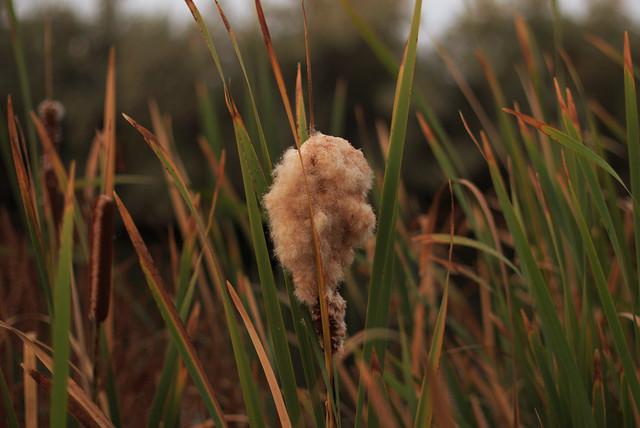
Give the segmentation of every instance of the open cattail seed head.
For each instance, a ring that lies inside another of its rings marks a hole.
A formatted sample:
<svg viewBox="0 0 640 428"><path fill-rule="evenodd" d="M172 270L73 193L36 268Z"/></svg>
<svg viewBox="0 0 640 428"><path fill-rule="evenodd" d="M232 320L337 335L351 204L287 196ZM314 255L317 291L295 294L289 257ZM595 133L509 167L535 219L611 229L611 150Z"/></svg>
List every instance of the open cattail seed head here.
<svg viewBox="0 0 640 428"><path fill-rule="evenodd" d="M340 352L346 331L344 320L346 304L336 289L343 277L343 269L352 263L354 255L353 248L361 245L373 235L375 216L367 200L367 194L372 185L373 173L361 151L356 149L347 140L315 132L298 150L291 148L285 152L280 163L274 168L274 183L264 198L276 255L284 267L292 273L296 297L310 309L318 334L322 337L314 244L308 200L310 195L313 208L314 222L318 236L328 306L332 347L334 352ZM305 182L300 157L304 165ZM309 190L308 197L306 183Z"/></svg>

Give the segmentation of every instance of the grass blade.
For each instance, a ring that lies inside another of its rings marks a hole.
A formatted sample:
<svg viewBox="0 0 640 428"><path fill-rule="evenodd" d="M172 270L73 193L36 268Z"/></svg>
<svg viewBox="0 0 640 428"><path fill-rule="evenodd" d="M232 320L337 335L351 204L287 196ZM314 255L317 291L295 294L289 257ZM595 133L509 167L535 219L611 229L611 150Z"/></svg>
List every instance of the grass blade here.
<svg viewBox="0 0 640 428"><path fill-rule="evenodd" d="M621 53L617 50L605 40L591 33L586 33L583 37L596 48L599 50L613 62L625 68L625 62L624 53ZM640 78L640 69L637 67L632 68L634 74L636 78Z"/></svg>
<svg viewBox="0 0 640 428"><path fill-rule="evenodd" d="M71 312L71 282L73 239L73 208L72 197L74 188L75 164L72 164L66 191L58 264L54 300L55 313L52 327L54 360L51 398L50 407L50 427L61 427L66 426L67 410L67 380L69 372L69 360L70 356L69 335Z"/></svg>
<svg viewBox="0 0 640 428"><path fill-rule="evenodd" d="M485 139L483 139L484 145L484 155L488 163L493 183L509 229L513 237L514 245L520 261L525 279L533 295L537 310L540 317L545 338L549 341L549 348L557 362L558 372L565 376L572 387L573 397L570 397L577 407L581 420L575 422L594 428L595 424L585 384L580 374L566 335L561 324L548 288L543 276L532 252L532 248L526 236L520 220L509 198L495 160Z"/></svg>
<svg viewBox="0 0 640 428"><path fill-rule="evenodd" d="M2 156L5 177L9 180L9 184L14 200L18 205L21 200L21 194L19 188L14 165L13 160L7 125L5 121L6 116L0 108L0 156Z"/></svg>
<svg viewBox="0 0 640 428"><path fill-rule="evenodd" d="M401 164L403 155L404 143L417 50L418 33L421 13L422 1L416 0L413 15L412 22L403 61L400 68L394 102L388 158L384 178L374 256L365 326L365 343L363 353L364 359L367 363L374 347L382 365L384 365L385 349L386 345L384 341L371 342L366 339L368 329L385 328L388 323L392 273L387 269L392 266L394 257L395 225ZM364 391L362 382L359 389L358 410L355 420L361 419L362 401Z"/></svg>
<svg viewBox="0 0 640 428"><path fill-rule="evenodd" d="M25 372L23 375L24 403L24 424L26 428L36 428L38 421L38 407L37 384L28 374L29 371L36 368L36 358L35 354L27 343L23 343L23 361L22 365ZM26 335L31 339L35 339L36 335L35 332L30 332Z"/></svg>
<svg viewBox="0 0 640 428"><path fill-rule="evenodd" d="M336 83L332 108L330 127L332 135L342 135L344 131L344 124L346 117L347 95L347 80L340 78Z"/></svg>
<svg viewBox="0 0 640 428"><path fill-rule="evenodd" d="M504 111L517 117L550 137L557 142L581 156L593 162L618 181L629 194L632 194L627 187L619 175L605 160L592 150L582 144L577 140L566 134L531 117L507 108Z"/></svg>
<svg viewBox="0 0 640 428"><path fill-rule="evenodd" d="M640 200L640 168L637 167L640 165L640 132L638 118L638 113L636 92L632 61L630 51L628 33L625 31L624 48L624 75L625 97L625 104L627 131L627 138L629 165L630 185L632 198L636 201ZM640 274L640 238L640 209L635 205L633 212L633 217L635 226L634 230L634 234L636 253L636 265L639 276ZM639 406L640 396L636 395L636 401Z"/></svg>
<svg viewBox="0 0 640 428"><path fill-rule="evenodd" d="M35 113L31 111L31 117L36 129L42 145L53 165L57 180L63 190L66 188L68 180L67 173L63 163L54 147L52 142L44 125ZM89 249L86 228L82 220L84 216L74 193L72 199L76 224L76 233L78 234L84 255L88 255Z"/></svg>
<svg viewBox="0 0 640 428"><path fill-rule="evenodd" d="M359 31L362 37L367 43L383 66L385 67L390 74L397 75L400 68L394 59L393 52L385 45L382 42L369 27L351 4L346 0L338 0Z"/></svg>
<svg viewBox="0 0 640 428"><path fill-rule="evenodd" d="M305 43L305 47L307 71L308 94L309 98L309 128L312 133L315 129L314 112L313 98L312 81L312 72L310 52L309 43L309 38L306 13L304 2L302 2L302 11L304 27ZM333 133L333 135L339 135L342 133Z"/></svg>
<svg viewBox="0 0 640 428"><path fill-rule="evenodd" d="M49 314L54 315L53 299L49 274L45 263L44 250L36 208L34 204L35 199L31 193L31 188L27 172L22 157L11 97L9 95L7 112L8 118L8 128L13 160L24 211L26 225L33 250L40 279L40 283Z"/></svg>
<svg viewBox="0 0 640 428"><path fill-rule="evenodd" d="M115 107L115 86L116 82L115 69L115 48L111 47L109 54L109 58L105 94L103 138L104 144L104 157L103 180L101 184L101 193L112 195L114 188L115 162L115 154L116 150L115 143Z"/></svg>
<svg viewBox="0 0 640 428"><path fill-rule="evenodd" d="M445 284L432 339L428 357L427 366L423 378L420 397L415 418L414 426L426 427L430 427L432 422L434 406L437 401L436 397L428 392L433 389L429 386L438 380L430 378L438 376L441 355L444 338L444 331L447 313L451 269L447 269ZM451 215L449 241L448 262L452 263L454 239L454 211L453 190L449 181L449 188L451 195Z"/></svg>
<svg viewBox="0 0 640 428"><path fill-rule="evenodd" d="M149 286L163 318L170 332L174 344L178 349L183 360L205 404L210 415L218 426L226 426L222 411L214 395L214 391L206 377L201 363L175 307L171 301L163 281L131 217L118 196L114 193L115 199L123 221L137 254Z"/></svg>
<svg viewBox="0 0 640 428"><path fill-rule="evenodd" d="M307 195L312 234L315 251L315 256L318 290L318 296L326 296L326 291L323 273L322 260L318 236L314 218L314 211L301 152L300 148L302 143L298 135L284 81L274 49L260 0L255 0L255 5L265 44L275 78L277 83L298 151L302 169L303 178ZM328 374L326 378L328 391L333 389L333 369L328 310L328 303L323 297L319 302L324 343L324 348L325 364ZM334 426L335 422L334 418L336 409L332 405L331 401L327 401L327 423L330 427Z"/></svg>
<svg viewBox="0 0 640 428"><path fill-rule="evenodd" d="M194 0L185 0L185 1L201 32L213 59L217 69L220 77L222 81L223 86L226 86L226 80L223 73L219 57L215 48L215 46L209 32L208 31L206 25L202 16L193 1Z"/></svg>
<svg viewBox="0 0 640 428"><path fill-rule="evenodd" d="M390 75L397 79L400 68L390 49L375 34L353 7L347 0L338 0L355 25L364 40L374 53L383 66L386 68ZM439 140L444 146L451 162L455 167L458 172L464 170L464 166L457 150L439 120L436 116L435 112L418 91L412 91L412 98L418 107L420 111L434 131ZM459 174L455 174L452 178L458 178Z"/></svg>
<svg viewBox="0 0 640 428"><path fill-rule="evenodd" d="M5 5L13 48L23 101L25 118L29 116L29 112L33 111L31 88L28 73L28 69L26 61L23 36L20 24L15 13L13 5L13 0L6 0ZM27 138L29 146L30 162L32 172L37 178L39 175L39 148L36 141L35 132L32 126L28 123L27 128ZM41 194L41 185L39 180L35 180L34 187L38 201Z"/></svg>
<svg viewBox="0 0 640 428"><path fill-rule="evenodd" d="M404 60L400 70L394 104L388 159L384 177L376 243L367 309L366 329L377 328L384 328L388 325L390 287L390 272L383 270L394 257L395 224L400 176L400 171L404 146L404 142L416 56L418 33L422 4L421 0L417 0L415 4L414 13ZM372 345L365 340L364 357L367 362L372 350ZM382 366L384 363L384 344L376 351Z"/></svg>
<svg viewBox="0 0 640 428"><path fill-rule="evenodd" d="M296 81L296 95L295 99L296 119L297 128L299 141L303 142L308 139L308 131L305 108L304 103L304 97L302 89L301 72L300 64L298 64L297 74Z"/></svg>
<svg viewBox="0 0 640 428"><path fill-rule="evenodd" d="M256 8L268 54L285 107L297 147L299 148L301 143L295 128L291 106L286 91L283 78L277 61L260 1L256 0ZM222 79L228 106L235 123L236 123L236 135L246 135L246 131L243 126L237 126L242 124L240 116L237 112L232 99L228 92L214 47L212 41L197 9L191 0L186 0L208 45ZM255 152L251 143L240 146L243 150L239 150L243 167L243 179L245 187L249 185L253 186L257 195L261 197L263 193L260 188L257 158L255 162L251 154ZM299 407L299 403L296 392L287 393L287 389L295 386L295 381L288 386L288 382L283 382L283 388L285 388L285 399L289 402L293 402L289 406L290 411L296 412ZM290 355L287 350L286 352L276 352L277 361L278 365L284 364L285 373L293 373L287 360L290 360ZM264 235L263 231L258 232L258 222L252 222L252 227L257 232L252 232L254 239L257 238L259 242L264 240ZM274 316L275 325L282 324L281 315L278 316L279 310L279 306L276 311L274 305L270 316ZM323 314L324 331L328 332L328 317L326 315L326 304L320 306ZM240 61L242 61L233 34L230 30L230 27L227 22L226 25ZM261 281L264 287L265 285L262 279L266 277L273 281L273 274L264 270L261 272ZM330 370L332 366L330 360L330 350L325 354L327 367ZM319 275L319 281L320 289L323 290L323 280L322 275ZM317 236L314 232L314 241L317 250L318 247ZM247 194L248 202L255 196ZM317 253L317 263L321 263L318 250ZM280 336L285 330L281 330L274 337ZM328 349L328 333L327 332L325 341ZM309 210L313 212L310 199L309 200ZM270 327L273 329L277 328L270 321ZM222 18L226 21L220 8L219 8ZM243 140L237 138L239 145ZM319 268L317 272L321 273L323 269ZM322 290L319 295L325 295ZM244 171L245 162L247 171ZM312 227L315 233L315 228L312 223ZM313 224L313 215L311 215L312 222ZM292 379L293 376L286 375ZM263 229L260 223L259 228ZM276 350L280 347L281 346L276 346ZM282 351L287 347L283 346ZM286 346L286 341L282 342ZM277 356L281 353L281 357Z"/></svg>
<svg viewBox="0 0 640 428"><path fill-rule="evenodd" d="M635 368L634 359L625 338L619 316L619 312L616 308L604 274L599 256L594 243L590 229L586 221L581 207L578 202L572 182L568 180L569 188L574 204L576 215L581 232L585 249L589 259L589 264L593 273L595 283L602 306L614 343L622 364L623 369L627 373L635 373ZM640 414L640 385L637 376L629 376L627 380L638 411Z"/></svg>
<svg viewBox="0 0 640 428"><path fill-rule="evenodd" d="M380 371L380 367L369 369L367 368L362 360L358 360L356 363L362 380L364 383L369 395L372 406L375 411L382 426L392 428L394 428L398 426L393 416L393 413L389 404L388 399L385 394L381 389L374 378L374 370ZM372 356L372 362L375 360Z"/></svg>
<svg viewBox="0 0 640 428"><path fill-rule="evenodd" d="M195 243L195 236L188 236L183 245L181 270L178 282L178 290L176 296L176 307L180 308L179 313L182 321L186 322L189 310L203 255L201 252L194 267L192 277L189 279L187 274L190 269L193 258ZM163 410L169 396L171 387L171 383L176 371L176 366L179 357L177 348L171 343L166 354L163 369L157 384L154 396L147 421L147 427L150 428L159 426L162 420Z"/></svg>
<svg viewBox="0 0 640 428"><path fill-rule="evenodd" d="M2 369L0 367L0 395L1 393L6 416L6 420L9 428L19 428L19 425L13 404L11 400L10 392L5 379L4 374Z"/></svg>
<svg viewBox="0 0 640 428"><path fill-rule="evenodd" d="M518 276L522 276L520 269L503 254L483 242L475 240L462 236L457 236L450 237L449 235L441 234L428 234L426 235L420 235L415 237L413 241L427 244L431 243L448 244L451 242L455 245L473 248L497 259L514 271Z"/></svg>
<svg viewBox="0 0 640 428"><path fill-rule="evenodd" d="M254 116L256 121L260 145L263 158L263 162L266 169L268 180L272 175L272 166L262 124L259 116L255 99L249 80L239 47L236 39L230 25L217 0L216 1L216 5L231 40L243 74L250 98Z"/></svg>
<svg viewBox="0 0 640 428"><path fill-rule="evenodd" d="M207 238L208 234L205 228L184 181L178 172L175 164L165 149L159 145L157 138L150 132L125 114L124 116L144 138L147 143L154 152L168 172L194 218L203 244L206 248L208 257L205 259L210 269L210 273L223 303L226 317L235 357L246 407L250 422L254 426L265 426L264 418L255 382L252 377L252 373L236 320L234 316L233 309L227 290L223 285L221 276L217 266L216 257L210 242Z"/></svg>
<svg viewBox="0 0 640 428"><path fill-rule="evenodd" d="M294 425L302 421L300 404L297 395L296 381L291 358L285 333L286 331L277 295L276 287L271 266L271 262L262 223L262 217L256 196L257 191L249 163L249 159L245 154L252 149L248 134L233 101L229 100L229 106L233 120L240 159L253 243L264 300L267 318L273 342L277 366L288 409L291 413L290 418Z"/></svg>
<svg viewBox="0 0 640 428"><path fill-rule="evenodd" d="M236 308L240 314L256 351L268 382L272 396L274 400L280 421L282 427L292 427L291 422L287 413L287 410L274 373L264 348L256 330L238 295L233 288L231 284L227 281L228 290Z"/></svg>
<svg viewBox="0 0 640 428"><path fill-rule="evenodd" d="M314 360L313 350L309 340L316 340L313 334L309 335L311 327L305 324L309 317L305 318L302 311L301 305L295 296L289 277L285 275L284 279L289 299L294 328L306 382L311 398L314 418L317 426L324 426L324 412L323 405L320 398L319 385Z"/></svg>
<svg viewBox="0 0 640 428"><path fill-rule="evenodd" d="M290 101L287 93L285 83L275 52L260 0L255 0L255 5L265 44L272 68L281 96L293 135L296 142L296 146L299 147L302 142L298 138Z"/></svg>
<svg viewBox="0 0 640 428"><path fill-rule="evenodd" d="M414 426L419 427L430 427L433 416L433 404L436 399L429 394L429 384L435 380L430 380L430 376L437 376L440 363L440 356L442 353L442 345L444 338L444 328L447 315L447 306L449 298L449 278L451 271L447 269L447 277L440 307L434 329L434 333L429 352L429 358L427 370L422 379L422 386ZM452 240L449 253L454 245Z"/></svg>
<svg viewBox="0 0 640 428"><path fill-rule="evenodd" d="M78 411L87 416L87 419L78 419L83 422L87 421L87 426L96 427L113 428L113 425L100 409L77 384L70 376L67 380L67 391L71 401L79 405ZM0 320L0 327L13 333L36 355L38 359L49 371L53 371L54 363L52 359L47 353L43 351L43 345L19 330ZM72 414L78 418L78 414L74 411Z"/></svg>
<svg viewBox="0 0 640 428"><path fill-rule="evenodd" d="M209 147L214 152L216 156L219 156L223 149L221 143L223 139L221 132L221 126L215 104L211 98L205 82L199 82L196 87L200 124Z"/></svg>
<svg viewBox="0 0 640 428"><path fill-rule="evenodd" d="M109 422L104 415L94 412L98 407L87 407L87 402L90 403L90 399L78 385L69 381L67 387L68 397L68 401L66 410L76 419L81 426L91 428L112 428L115 426ZM34 369L27 370L25 367L25 375L27 375L35 382L49 392L52 392L52 383L51 379L38 371Z"/></svg>

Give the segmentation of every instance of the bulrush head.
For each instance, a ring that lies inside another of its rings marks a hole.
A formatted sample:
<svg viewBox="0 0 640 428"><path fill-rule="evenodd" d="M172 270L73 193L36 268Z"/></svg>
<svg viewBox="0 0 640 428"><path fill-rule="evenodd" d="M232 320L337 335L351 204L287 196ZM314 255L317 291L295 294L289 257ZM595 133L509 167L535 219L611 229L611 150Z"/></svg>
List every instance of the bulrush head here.
<svg viewBox="0 0 640 428"><path fill-rule="evenodd" d="M97 323L102 323L107 317L109 312L111 288L111 274L113 254L114 199L110 196L101 193L95 199L93 204L90 237L89 279L90 291L89 319Z"/></svg>
<svg viewBox="0 0 640 428"><path fill-rule="evenodd" d="M39 104L38 109L38 114L40 119L44 126L53 146L57 152L60 148L62 137L62 120L65 114L65 110L62 104L56 101L46 99ZM60 224L62 212L61 199L58 189L58 182L50 156L45 150L41 157L44 184L46 190L48 206L51 211L53 219L56 225Z"/></svg>
<svg viewBox="0 0 640 428"><path fill-rule="evenodd" d="M346 140L316 132L300 147L300 156L295 148L288 149L274 171L274 183L264 198L276 255L286 269L292 273L296 297L309 308L319 336L322 337L314 245L307 194L300 157L304 165L319 242L329 315L330 333L333 351L340 352L346 332L344 320L346 303L338 291L338 286L343 278L343 269L353 262L354 253L353 248L361 245L373 235L376 217L367 201L367 194L372 185L373 173L361 151L356 149Z"/></svg>

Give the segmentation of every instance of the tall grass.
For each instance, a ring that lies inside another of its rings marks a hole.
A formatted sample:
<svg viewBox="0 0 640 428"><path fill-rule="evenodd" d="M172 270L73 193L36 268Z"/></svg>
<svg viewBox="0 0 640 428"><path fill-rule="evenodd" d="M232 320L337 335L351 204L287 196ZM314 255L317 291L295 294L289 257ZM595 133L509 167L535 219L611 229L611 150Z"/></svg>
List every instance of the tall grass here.
<svg viewBox="0 0 640 428"><path fill-rule="evenodd" d="M262 199L272 182L273 116L284 118L291 144L300 147L309 135L308 123L321 128L311 106L313 82L308 76L306 97L300 67L296 82L285 82L260 1L255 2L265 47L282 105L273 102L271 112L262 111L262 95L244 66L243 49L220 5L216 4L230 40L214 40L194 2L186 0L221 79L223 92L214 95L203 85L197 86L204 135L199 142L216 187L212 193L197 193L180 158L168 121L163 120L157 105L151 103L152 132L134 118L123 116L140 134L138 145L144 140L166 172L165 177L180 236L166 243L172 262L167 270L149 249L117 188L125 177L114 175L116 106L114 52L106 76L104 130L96 141L97 180L102 195L113 196L147 286L145 299L129 302L140 324L158 313L146 302L154 300L163 324L154 333L168 338L164 353L145 356L160 362L145 414L148 426L168 425L335 426L640 426L639 342L640 212L640 139L634 69L627 36L620 52L590 37L591 42L620 64L625 93L625 131L583 91L579 73L561 47L562 27L556 22L555 67L548 67L525 20L514 21L525 63L520 74L526 105L507 101L486 54L478 50L478 65L483 71L495 104L483 107L442 43L437 49L481 125L476 130L462 114L460 122L485 164L492 187L483 192L465 176L460 152L414 83L422 2L415 0L404 53L389 50L347 0L337 1L396 84L389 131L380 133L380 154L367 146L366 154L386 159L373 197L378 218L375 242L356 254L356 264L346 272L343 290L348 302L349 334L344 355L331 355L326 301L320 304L325 346L320 345L309 312L294 296L291 277L277 266L271 253ZM58 157L45 129L29 108L20 122L9 97L3 155L15 176L14 194L24 220L23 243L2 250L12 255L29 245L28 265L37 267L42 316L48 328L35 337L17 316L1 321L0 348L7 357L0 365L0 392L7 426L46 420L53 426L71 425L66 414L89 426L126 426L139 417L123 412L125 398L135 392L123 389L121 377L130 373L113 346L135 327L119 325L123 301L115 299L105 320L94 325L94 341L84 333L89 307L80 298L88 293L82 280L90 246L87 203L73 190L84 190L92 200L94 188L77 180L73 161L68 166ZM401 168L408 127L420 129L439 166L443 185L424 214L408 203ZM37 132L44 151L50 156L65 203L61 225L53 223L51 209L39 196L39 152L21 130L26 123ZM239 110L218 54L218 46L230 42L240 66L249 104L244 115ZM227 120L233 125L244 193L238 196L229 181L219 124ZM603 142L603 124L626 146L630 177L613 167L612 154ZM21 60L23 42L18 31L14 41L25 107L31 105L26 69ZM22 394L21 378L34 380L47 393L50 410L34 405L34 392ZM100 267L113 271L113 296L127 292L122 261ZM325 295L318 238L314 233L315 261L320 296ZM229 112L215 114L210 98L223 97ZM345 103L340 82L335 95L336 110ZM332 127L340 130L342 117L331 118ZM313 61L307 48L307 72L310 77ZM485 110L491 108L497 112L497 124ZM296 87L293 105L286 88ZM553 70L566 70L568 78L554 75ZM227 360L235 370L221 371ZM314 210L310 195L306 209Z"/></svg>

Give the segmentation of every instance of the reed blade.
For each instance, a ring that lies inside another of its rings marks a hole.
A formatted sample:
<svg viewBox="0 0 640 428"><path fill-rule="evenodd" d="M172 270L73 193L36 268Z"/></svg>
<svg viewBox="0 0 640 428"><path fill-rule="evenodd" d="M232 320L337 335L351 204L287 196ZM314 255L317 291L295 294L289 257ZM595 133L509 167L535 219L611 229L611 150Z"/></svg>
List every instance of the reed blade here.
<svg viewBox="0 0 640 428"><path fill-rule="evenodd" d="M7 108L9 137L14 166L23 207L26 225L34 254L37 268L40 279L40 284L49 314L54 315L54 309L50 275L45 262L45 257L42 237L40 231L41 230L37 214L37 209L34 202L38 198L31 192L32 187L26 170L16 125L11 97L8 95Z"/></svg>
<svg viewBox="0 0 640 428"><path fill-rule="evenodd" d="M386 346L386 340L368 341L368 330L387 327L390 307L392 268L395 257L395 233L398 195L400 184L400 175L413 81L417 52L417 46L422 4L422 0L415 0L413 16L403 60L399 71L394 102L388 157L384 177L375 246L365 325L365 342L363 350L363 359L367 364L375 346L381 366L384 366ZM361 418L364 399L364 386L361 381L359 389L356 418L356 425Z"/></svg>
<svg viewBox="0 0 640 428"><path fill-rule="evenodd" d="M218 426L227 426L220 406L215 397L213 389L206 376L201 362L175 307L153 260L129 213L118 196L114 192L114 197L123 222L138 256L140 264L143 270L145 277L163 318L171 334L173 343L177 347L184 362L201 396L210 415Z"/></svg>
<svg viewBox="0 0 640 428"><path fill-rule="evenodd" d="M55 312L52 329L53 339L53 350L54 354L52 387L50 407L50 427L59 427L66 426L68 393L67 392L67 381L69 373L70 348L69 343L69 333L71 322L71 287L73 239L73 201L72 197L74 189L75 164L72 164L66 191L59 252L58 257L57 276L55 284L54 303Z"/></svg>
<svg viewBox="0 0 640 428"><path fill-rule="evenodd" d="M286 331L277 295L277 291L271 265L271 261L262 224L262 215L256 195L261 195L256 188L253 171L246 153L252 150L252 145L239 113L231 99L229 105L233 120L240 159L247 206L253 243L263 295L268 323L274 347L274 352L287 407L290 413L291 422L295 425L302 421L302 417L291 356L285 334Z"/></svg>
<svg viewBox="0 0 640 428"><path fill-rule="evenodd" d="M281 426L284 427L292 427L284 400L281 393L277 382L276 377L261 340L242 302L230 283L227 280L227 285L231 298L245 325L258 356L269 385L270 391L275 403Z"/></svg>

